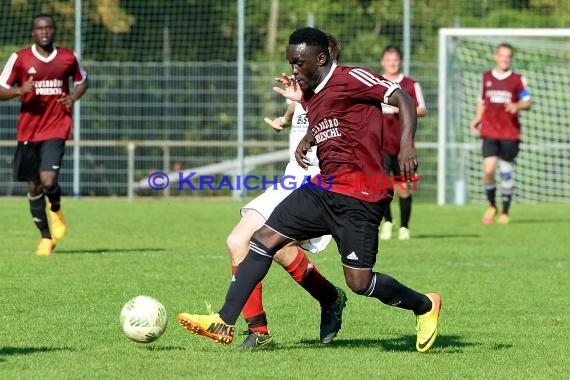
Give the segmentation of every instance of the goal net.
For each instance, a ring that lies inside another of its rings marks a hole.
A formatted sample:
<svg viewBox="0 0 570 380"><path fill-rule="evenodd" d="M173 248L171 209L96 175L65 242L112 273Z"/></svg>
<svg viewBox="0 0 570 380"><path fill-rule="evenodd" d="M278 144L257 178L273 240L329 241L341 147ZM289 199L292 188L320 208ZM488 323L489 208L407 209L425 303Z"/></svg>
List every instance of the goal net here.
<svg viewBox="0 0 570 380"><path fill-rule="evenodd" d="M515 188L513 201L523 203L546 202L570 202L570 83L570 29L457 29L440 29L439 38L438 180L438 204L453 203L459 204L485 202L485 197L482 186L482 166L481 139L469 132L469 125L475 115L475 107L481 84L482 73L494 67L493 55L498 44L505 42L514 46L514 52L511 68L525 77L533 103L531 110L520 112L521 132L521 144L514 171Z"/></svg>

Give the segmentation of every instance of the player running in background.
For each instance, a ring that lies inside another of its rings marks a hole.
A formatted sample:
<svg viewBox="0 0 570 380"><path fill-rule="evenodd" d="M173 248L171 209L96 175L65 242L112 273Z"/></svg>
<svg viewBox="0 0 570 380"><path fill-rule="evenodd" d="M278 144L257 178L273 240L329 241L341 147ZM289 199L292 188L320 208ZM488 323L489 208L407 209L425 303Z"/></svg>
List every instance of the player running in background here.
<svg viewBox="0 0 570 380"><path fill-rule="evenodd" d="M341 328L343 311L346 301L346 293L341 289L336 287L325 278L321 274L302 249L293 243L281 249L272 258L283 267L295 281L311 294L321 305L320 339L322 343L330 343ZM248 253L250 240L254 232L263 226L276 206L291 193L292 189L288 188L270 188L247 204L241 210L242 218L226 239L232 262L232 276ZM295 151L300 141L307 134L308 122L307 115L299 102L291 102L284 116L273 119L268 118L264 120L278 132L290 126L289 143L290 158L284 174L290 183L301 184L307 176L313 176L319 173L315 149L308 153L313 163L307 170L298 165L295 158ZM269 333L267 319L262 300L262 285L260 281L254 288L242 310L242 314L248 326L245 340L240 344L239 348L256 348L265 347L273 343L273 338ZM306 242L302 247L314 253L318 253L325 249L331 239L330 234ZM331 42L331 56L336 60L340 54L340 44L334 37L329 35Z"/></svg>
<svg viewBox="0 0 570 380"><path fill-rule="evenodd" d="M402 54L399 48L393 45L389 45L382 52L380 63L384 70L382 76L391 81L399 84L401 88L409 94L415 102L417 117L423 117L428 114L421 87L419 83L401 73ZM383 117L383 145L384 167L387 173L396 176L400 176L400 170L398 160L398 155L400 147L400 123L398 113L398 108L382 103ZM400 226L398 233L399 240L410 240L409 224L412 206L412 196L408 185L405 181L394 185L399 200L400 216ZM385 209L383 222L380 229L380 240L388 240L392 238L393 221L390 203Z"/></svg>
<svg viewBox="0 0 570 380"><path fill-rule="evenodd" d="M278 250L293 241L302 241L330 233L337 242L347 285L357 294L378 299L385 304L412 311L417 316L416 333L416 350L425 353L433 344L437 335L441 301L437 293L421 294L405 286L386 274L373 272L378 248L378 231L385 205L391 201L390 191L385 185L386 175L382 161L382 113L380 103L386 103L398 107L402 129L399 159L402 175L409 176L414 175L417 163L413 141L417 118L414 101L398 85L366 69L336 65L331 59L328 47L329 41L326 34L316 28L301 28L291 34L287 51L287 58L292 68L293 78L285 75L279 80L286 89L277 88L278 92L292 100L300 100L308 115L310 130L296 149L297 162L303 167L307 166L306 154L312 146L317 145L321 176L313 181L313 186L305 186L295 190L276 207L264 226L253 234L248 254L239 266L227 293L225 303L217 314L205 315L179 314L179 321L191 332L208 337L222 344L229 344L233 339L235 322L254 287L267 273Z"/></svg>
<svg viewBox="0 0 570 380"><path fill-rule="evenodd" d="M37 256L50 256L56 246L56 239L62 238L67 230L61 209L61 190L57 180L62 163L65 147L65 140L71 139L72 119L72 106L86 91L88 87L87 74L73 51L65 48L55 46L56 25L53 16L46 14L38 14L32 18L32 35L35 43L30 47L14 53L10 56L0 76L0 100L8 100L20 96L21 106L17 129L17 139L18 143L14 159L14 179L18 181L26 181L28 185L28 196L32 217L42 236L36 252ZM51 232L48 222L46 210L46 195L50 204ZM74 81L74 90L70 91L70 80Z"/></svg>
<svg viewBox="0 0 570 380"><path fill-rule="evenodd" d="M514 187L513 172L515 161L519 151L520 134L519 111L530 109L532 104L530 94L526 86L526 80L522 75L511 70L510 66L513 54L513 47L506 43L501 43L496 49L494 56L496 64L495 68L483 73L480 92L476 106L476 115L470 126L470 130L480 136L483 140L482 146L483 164L483 181L485 193L490 205L481 220L485 224L492 224L497 214L495 173L498 164L501 181L502 210L498 220L499 224L507 224L509 220L509 211Z"/></svg>

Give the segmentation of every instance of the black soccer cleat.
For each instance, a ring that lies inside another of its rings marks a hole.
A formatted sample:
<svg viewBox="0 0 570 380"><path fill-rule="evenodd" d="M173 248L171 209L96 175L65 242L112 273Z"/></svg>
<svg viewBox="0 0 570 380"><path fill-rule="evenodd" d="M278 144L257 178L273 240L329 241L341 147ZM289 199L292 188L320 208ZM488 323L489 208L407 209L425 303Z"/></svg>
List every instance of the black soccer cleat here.
<svg viewBox="0 0 570 380"><path fill-rule="evenodd" d="M346 306L347 298L346 293L342 289L337 287L338 297L337 301L328 307L322 307L321 312L320 335L320 341L325 344L331 343L341 328L343 310Z"/></svg>
<svg viewBox="0 0 570 380"><path fill-rule="evenodd" d="M240 335L246 335L246 337L242 343L238 345L238 349L260 349L267 348L271 347L275 345L273 338L270 334L264 334L247 330Z"/></svg>

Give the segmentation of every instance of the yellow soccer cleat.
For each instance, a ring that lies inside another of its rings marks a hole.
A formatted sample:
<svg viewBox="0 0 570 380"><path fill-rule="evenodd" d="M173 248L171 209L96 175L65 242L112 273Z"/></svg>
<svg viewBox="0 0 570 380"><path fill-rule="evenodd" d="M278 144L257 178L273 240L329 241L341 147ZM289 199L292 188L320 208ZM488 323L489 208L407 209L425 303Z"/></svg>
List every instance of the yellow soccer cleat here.
<svg viewBox="0 0 570 380"><path fill-rule="evenodd" d="M493 224L497 211L496 207L490 206L489 207L485 213L482 218L482 223L485 224Z"/></svg>
<svg viewBox="0 0 570 380"><path fill-rule="evenodd" d="M219 314L199 315L184 313L178 315L178 319L182 326L193 334L201 335L209 338L223 345L228 345L233 341L235 326L226 324L220 317Z"/></svg>
<svg viewBox="0 0 570 380"><path fill-rule="evenodd" d="M500 217L499 215L498 223L501 224L508 224L509 222L509 218L508 214L504 213L501 213Z"/></svg>
<svg viewBox="0 0 570 380"><path fill-rule="evenodd" d="M429 293L425 295L432 301L432 307L430 311L422 315L417 316L416 328L417 334L416 349L420 352L425 352L431 348L436 339L438 332L438 319L441 308L441 299L438 293Z"/></svg>
<svg viewBox="0 0 570 380"><path fill-rule="evenodd" d="M44 238L42 238L38 246L36 253L37 256L50 256L55 248L56 244L54 239Z"/></svg>
<svg viewBox="0 0 570 380"><path fill-rule="evenodd" d="M65 234L67 228L61 209L55 212L50 210L49 215L50 213L51 225L51 230L53 237L57 239L61 239Z"/></svg>

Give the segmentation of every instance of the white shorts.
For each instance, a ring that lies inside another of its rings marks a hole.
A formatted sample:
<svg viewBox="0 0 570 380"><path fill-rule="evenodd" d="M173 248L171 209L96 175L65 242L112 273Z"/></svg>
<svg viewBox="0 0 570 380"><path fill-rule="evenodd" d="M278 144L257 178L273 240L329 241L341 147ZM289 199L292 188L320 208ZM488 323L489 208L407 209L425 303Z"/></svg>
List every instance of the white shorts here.
<svg viewBox="0 0 570 380"><path fill-rule="evenodd" d="M285 199L295 189L285 189L281 187L275 188L271 187L242 207L240 211L242 216L249 210L253 210L262 215L265 220L268 220L275 207ZM304 180L306 175L315 175L314 169L309 171L309 174L294 163L289 163L285 171L285 176L290 176L288 184L294 183L300 186ZM325 249L332 238L331 234L311 239L303 243L300 247L313 253L320 253Z"/></svg>
<svg viewBox="0 0 570 380"><path fill-rule="evenodd" d="M317 238L313 238L305 242L300 247L314 254L320 253L320 252L324 251L332 239L332 235L325 235Z"/></svg>
<svg viewBox="0 0 570 380"><path fill-rule="evenodd" d="M242 207L240 211L242 216L249 210L255 210L263 216L265 220L267 220L277 205L287 197L294 190L288 190L281 188L273 189L275 188L269 188L261 194Z"/></svg>
<svg viewBox="0 0 570 380"><path fill-rule="evenodd" d="M257 197L252 200L241 209L241 215L243 216L247 211L252 209L258 212L267 220L277 205L283 201L294 189L299 188L307 176L311 176L314 175L314 169L311 171L307 171L303 169L294 162L288 162L284 175L281 181L286 188L284 188L279 184L275 187L270 187Z"/></svg>

